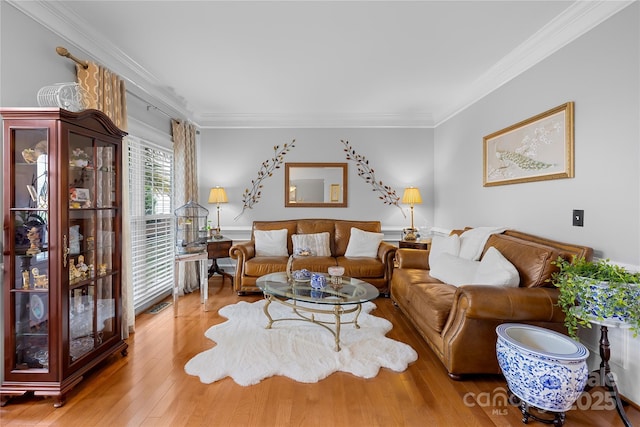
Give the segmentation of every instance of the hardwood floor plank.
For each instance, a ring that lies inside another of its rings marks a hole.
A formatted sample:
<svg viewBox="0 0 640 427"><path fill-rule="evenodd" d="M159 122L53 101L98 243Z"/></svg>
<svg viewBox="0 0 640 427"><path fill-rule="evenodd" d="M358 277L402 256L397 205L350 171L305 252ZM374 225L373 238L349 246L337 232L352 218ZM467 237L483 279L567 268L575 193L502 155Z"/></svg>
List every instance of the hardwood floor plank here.
<svg viewBox="0 0 640 427"><path fill-rule="evenodd" d="M356 426L512 426L522 425L519 408L506 402L506 384L502 376L478 376L462 381L451 380L440 362L404 316L388 299L378 299L373 314L388 319L394 327L386 336L410 344L418 354L418 360L401 373L382 368L375 378L363 379L340 371L316 383L304 384L282 377L270 377L253 386L241 387L229 378L210 384L202 384L198 378L185 373L183 365L195 355L217 345L203 335L207 329L227 320L217 313L221 307L241 301L253 302L261 299L261 295L239 297L215 275L210 281L208 311L203 313L197 292L179 298L179 317L174 318L172 306L156 314L142 313L136 319L136 332L129 339L129 356L114 355L89 374L68 395L66 404L56 410L51 399L29 396L17 397L0 409L0 425L5 426L153 426L279 426ZM568 411L566 424L573 426L623 426L616 411L584 404L579 410ZM640 425L640 410L628 406L627 413L633 425ZM593 389L593 398L585 397L584 402L594 402L604 391Z"/></svg>

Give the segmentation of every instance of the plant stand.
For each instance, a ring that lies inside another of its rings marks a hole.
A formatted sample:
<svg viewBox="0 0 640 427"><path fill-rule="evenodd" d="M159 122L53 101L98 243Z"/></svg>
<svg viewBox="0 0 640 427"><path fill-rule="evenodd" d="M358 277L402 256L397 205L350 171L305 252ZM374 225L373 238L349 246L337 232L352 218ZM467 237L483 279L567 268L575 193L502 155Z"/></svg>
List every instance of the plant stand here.
<svg viewBox="0 0 640 427"><path fill-rule="evenodd" d="M522 400L519 407L523 416L522 421L524 424L528 424L530 418L531 419L546 424L552 424L556 426L563 426L566 416L564 412L556 412L544 411L551 414L552 414L554 418L543 418L538 416L531 412L530 408L534 408L532 406ZM541 411L535 408L537 412Z"/></svg>
<svg viewBox="0 0 640 427"><path fill-rule="evenodd" d="M608 337L608 327L627 329L631 327L626 323L613 320L600 321L583 313L578 316L593 324L600 326L600 331L599 352L601 360L599 368L591 372L589 380L584 390L587 391L596 386L605 387L612 395L616 403L616 409L625 426L630 427L632 426L626 415L617 387L614 376L611 372L609 363L610 355L610 345ZM592 382L592 377L596 380Z"/></svg>

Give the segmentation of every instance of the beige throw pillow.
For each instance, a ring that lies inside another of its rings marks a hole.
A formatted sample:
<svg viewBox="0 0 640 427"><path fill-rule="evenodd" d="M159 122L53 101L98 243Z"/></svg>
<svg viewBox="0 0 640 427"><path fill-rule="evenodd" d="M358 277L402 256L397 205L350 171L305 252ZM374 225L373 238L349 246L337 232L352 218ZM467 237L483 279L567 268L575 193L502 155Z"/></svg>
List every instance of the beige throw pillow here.
<svg viewBox="0 0 640 427"><path fill-rule="evenodd" d="M303 234L296 234L292 235L293 249L294 256L305 256L305 252L307 256L331 256L330 245L329 240L330 236L329 232L321 232L323 233Z"/></svg>

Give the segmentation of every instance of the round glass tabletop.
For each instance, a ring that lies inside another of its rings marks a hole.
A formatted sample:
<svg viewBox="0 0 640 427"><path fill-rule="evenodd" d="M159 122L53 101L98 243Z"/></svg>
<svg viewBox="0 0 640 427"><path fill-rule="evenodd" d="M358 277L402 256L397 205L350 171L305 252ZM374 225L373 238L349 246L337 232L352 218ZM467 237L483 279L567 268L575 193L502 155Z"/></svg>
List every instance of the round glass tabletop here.
<svg viewBox="0 0 640 427"><path fill-rule="evenodd" d="M330 284L329 276L327 274L327 286L323 288L318 289L311 287L309 282L288 281L285 272L276 272L257 278L256 285L265 294L283 298L288 298L293 300L320 304L343 305L366 302L374 299L378 297L379 293L378 289L374 286L362 280L343 276L341 285L336 285Z"/></svg>

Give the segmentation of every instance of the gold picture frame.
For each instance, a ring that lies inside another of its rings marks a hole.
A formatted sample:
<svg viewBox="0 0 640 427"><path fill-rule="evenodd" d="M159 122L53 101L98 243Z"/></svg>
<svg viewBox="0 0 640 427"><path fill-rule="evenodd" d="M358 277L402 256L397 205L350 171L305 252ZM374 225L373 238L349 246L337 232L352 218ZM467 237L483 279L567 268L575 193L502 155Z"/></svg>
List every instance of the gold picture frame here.
<svg viewBox="0 0 640 427"><path fill-rule="evenodd" d="M574 102L568 102L506 128L483 137L483 187L493 186L545 180L568 178L574 177Z"/></svg>

